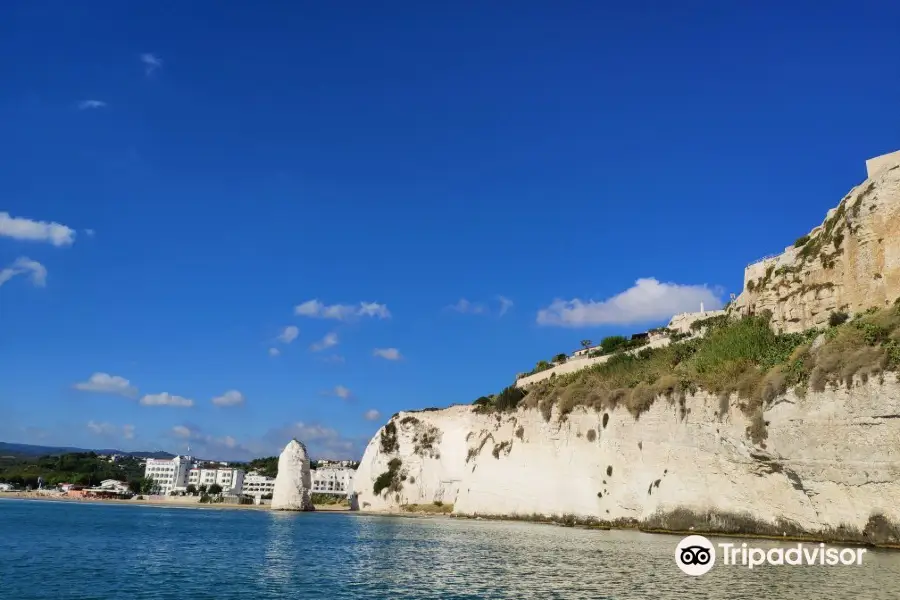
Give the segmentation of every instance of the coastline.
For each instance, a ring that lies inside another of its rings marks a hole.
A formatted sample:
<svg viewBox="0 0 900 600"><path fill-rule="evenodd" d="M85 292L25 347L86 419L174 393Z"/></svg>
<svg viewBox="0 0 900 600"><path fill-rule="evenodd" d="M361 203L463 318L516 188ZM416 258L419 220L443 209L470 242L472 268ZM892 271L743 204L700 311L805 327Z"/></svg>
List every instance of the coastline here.
<svg viewBox="0 0 900 600"><path fill-rule="evenodd" d="M807 535L798 534L782 536L750 533L715 531L704 529L684 530L648 528L635 524L592 522L588 523L568 522L558 518L549 517L539 518L528 516L476 515L411 511L378 511L352 510L338 505L319 505L312 512L320 512L364 516L434 519L454 519L479 520L496 522L507 521L602 531L630 531L655 535L685 536L689 535L806 543L823 543L846 546L858 546L895 551L900 550L900 544L862 542L855 540L845 540L811 533ZM199 509L272 511L270 507L265 505L209 504L163 500L120 500L72 498L20 493L1 493L0 499L111 505L164 508L192 508Z"/></svg>
<svg viewBox="0 0 900 600"><path fill-rule="evenodd" d="M247 510L268 511L272 510L269 505L214 503L200 503L196 500L190 501L183 501L164 499L145 498L140 500L134 499L122 500L118 499L80 498L69 497L62 495L40 494L24 492L6 492L0 494L0 500L17 500L72 503L81 504L94 504L122 506L166 508L186 508L228 510ZM337 505L315 505L315 512L353 512L349 508Z"/></svg>

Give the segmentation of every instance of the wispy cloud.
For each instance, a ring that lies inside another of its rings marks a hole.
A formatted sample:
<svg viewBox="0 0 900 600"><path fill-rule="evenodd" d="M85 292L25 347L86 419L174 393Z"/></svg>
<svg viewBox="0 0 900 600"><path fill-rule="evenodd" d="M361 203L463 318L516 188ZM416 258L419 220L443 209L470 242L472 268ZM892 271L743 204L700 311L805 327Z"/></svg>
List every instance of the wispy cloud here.
<svg viewBox="0 0 900 600"><path fill-rule="evenodd" d="M344 386L338 384L333 391L334 395L342 399L346 400L351 398L352 394L350 390Z"/></svg>
<svg viewBox="0 0 900 600"><path fill-rule="evenodd" d="M135 434L135 426L130 424L119 426L104 422L97 422L90 420L86 426L90 432L98 436L106 438L120 438L128 440L133 439Z"/></svg>
<svg viewBox="0 0 900 600"><path fill-rule="evenodd" d="M341 364L345 363L345 358L338 354L332 354L321 359L321 360L328 363L337 364Z"/></svg>
<svg viewBox="0 0 900 600"><path fill-rule="evenodd" d="M212 459L227 460L246 460L259 455L250 450L231 436L214 436L203 432L197 425L183 424L172 427L169 433L169 437L179 440L185 447L190 446L192 454L204 456Z"/></svg>
<svg viewBox="0 0 900 600"><path fill-rule="evenodd" d="M598 302L590 300L584 301L578 299L568 300L556 299L546 308L539 310L536 323L543 325L569 327L579 327L612 324L625 324L648 323L668 319L677 313L698 311L702 301L707 309L719 309L723 304L719 293L705 285L684 285L672 283L661 283L654 278L643 278L636 281L634 286L606 300Z"/></svg>
<svg viewBox="0 0 900 600"><path fill-rule="evenodd" d="M376 348L373 352L373 356L382 358L387 360L394 361L400 360L402 357L399 350L396 348Z"/></svg>
<svg viewBox="0 0 900 600"><path fill-rule="evenodd" d="M0 287L2 285L17 275L23 275L29 278L32 284L37 287L42 287L46 286L47 269L40 263L25 257L19 257L9 266L0 271Z"/></svg>
<svg viewBox="0 0 900 600"><path fill-rule="evenodd" d="M136 396L138 391L136 387L132 385L129 380L122 377L101 372L95 372L87 381L74 384L74 388L81 391L122 395L126 397L132 397Z"/></svg>
<svg viewBox="0 0 900 600"><path fill-rule="evenodd" d="M322 340L311 345L310 349L315 352L321 351L328 348L336 346L339 342L337 333L332 332L325 335Z"/></svg>
<svg viewBox="0 0 900 600"><path fill-rule="evenodd" d="M314 458L327 459L338 459L355 458L360 456L368 440L364 438L347 438L336 429L318 424L312 424L301 422L297 422L287 426L271 430L264 436L271 447L276 448L279 453L286 443L293 438L303 441Z"/></svg>
<svg viewBox="0 0 900 600"><path fill-rule="evenodd" d="M513 301L503 296L497 296L496 299L497 306L496 310L492 307L494 303L488 303L476 301L471 301L465 298L461 298L454 304L447 307L448 310L462 314L477 315L489 315L494 314L499 317L505 315L514 305Z"/></svg>
<svg viewBox="0 0 900 600"><path fill-rule="evenodd" d="M475 302L472 302L464 298L461 298L454 304L447 308L451 310L464 314L485 314L487 311L487 307L483 304Z"/></svg>
<svg viewBox="0 0 900 600"><path fill-rule="evenodd" d="M161 393L146 395L141 398L139 403L144 406L163 406L186 407L192 407L194 404L194 400L175 395L171 395L166 392Z"/></svg>
<svg viewBox="0 0 900 600"><path fill-rule="evenodd" d="M299 334L299 330L298 327L292 325L284 328L284 329L278 337L278 341L283 342L281 343L289 344L297 338Z"/></svg>
<svg viewBox="0 0 900 600"><path fill-rule="evenodd" d="M268 352L269 356L276 357L280 355L280 351L279 349L274 347L269 347Z"/></svg>
<svg viewBox="0 0 900 600"><path fill-rule="evenodd" d="M84 100L79 102L77 106L79 110L99 109L107 107L107 103L103 101L94 99L90 99L88 100Z"/></svg>
<svg viewBox="0 0 900 600"><path fill-rule="evenodd" d="M162 67L163 64L161 59L153 53L144 53L140 55L140 60L145 67L145 73L148 77L154 72Z"/></svg>
<svg viewBox="0 0 900 600"><path fill-rule="evenodd" d="M6 237L22 241L30 241L47 242L58 247L73 244L76 236L76 231L68 226L53 222L38 221L21 217L12 217L8 212L0 212L0 237Z"/></svg>
<svg viewBox="0 0 900 600"><path fill-rule="evenodd" d="M376 409L370 409L364 413L364 419L370 421L375 421L381 418L381 413Z"/></svg>
<svg viewBox="0 0 900 600"><path fill-rule="evenodd" d="M346 305L340 304L326 305L317 299L313 299L295 306L294 313L299 316L346 321L359 317L373 317L381 319L386 319L392 317L385 304L362 302L355 305Z"/></svg>
<svg viewBox="0 0 900 600"><path fill-rule="evenodd" d="M220 407L229 407L243 405L245 402L245 397L240 391L234 390L230 390L219 396L214 397L211 401L213 405Z"/></svg>

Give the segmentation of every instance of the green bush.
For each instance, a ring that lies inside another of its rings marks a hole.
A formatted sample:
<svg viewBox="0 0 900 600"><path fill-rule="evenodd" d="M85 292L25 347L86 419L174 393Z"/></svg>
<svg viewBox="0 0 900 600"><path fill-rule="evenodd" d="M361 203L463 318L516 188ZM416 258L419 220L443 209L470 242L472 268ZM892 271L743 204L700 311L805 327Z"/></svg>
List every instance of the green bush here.
<svg viewBox="0 0 900 600"><path fill-rule="evenodd" d="M794 246L796 248L800 248L802 247L809 241L810 237L809 235L803 235L795 241Z"/></svg>
<svg viewBox="0 0 900 600"><path fill-rule="evenodd" d="M380 495L383 490L394 491L400 491L402 484L400 470L403 462L399 458L395 458L388 462L388 470L377 477L373 486L373 491L376 496Z"/></svg>
<svg viewBox="0 0 900 600"><path fill-rule="evenodd" d="M844 323L849 319L849 315L845 312L841 311L836 311L829 314L829 324L832 328L840 325Z"/></svg>
<svg viewBox="0 0 900 600"><path fill-rule="evenodd" d="M505 388L495 397L493 404L497 410L504 411L515 410L520 402L525 397L526 392L519 388L513 385Z"/></svg>
<svg viewBox="0 0 900 600"><path fill-rule="evenodd" d="M609 336L601 340L600 345L603 354L610 354L619 349L629 341L623 336L617 335L615 336Z"/></svg>
<svg viewBox="0 0 900 600"><path fill-rule="evenodd" d="M384 427L381 434L380 443L380 448L383 453L388 454L395 452L399 449L399 444L397 440L397 431L396 426L393 420L390 420Z"/></svg>

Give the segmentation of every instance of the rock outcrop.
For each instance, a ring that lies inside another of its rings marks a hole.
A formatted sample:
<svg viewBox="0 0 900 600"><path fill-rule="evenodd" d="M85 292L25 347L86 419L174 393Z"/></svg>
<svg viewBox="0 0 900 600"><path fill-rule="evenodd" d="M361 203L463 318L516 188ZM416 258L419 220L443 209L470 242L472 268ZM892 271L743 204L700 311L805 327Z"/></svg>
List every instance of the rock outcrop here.
<svg viewBox="0 0 900 600"><path fill-rule="evenodd" d="M744 315L771 311L773 326L786 332L795 332L827 324L831 312L845 312L851 314L870 308L892 304L900 295L900 165L884 165L868 179L850 191L828 215L824 222L779 255L752 264L745 269L744 289L729 309L734 313Z"/></svg>
<svg viewBox="0 0 900 600"><path fill-rule="evenodd" d="M472 406L456 406L436 411L399 413L369 442L354 482L361 510L392 511L406 504L453 503L455 514L504 516L571 515L613 522L620 519L642 521L687 510L697 514L741 514L766 523L790 524L796 530L815 532L846 526L861 531L876 512L893 521L900 520L900 460L900 386L895 375L888 372L882 379L855 380L852 386L807 393L802 398L790 392L766 411L767 436L762 444L753 444L746 433L750 421L733 405L723 412L720 398L700 392L687 398L684 408L661 398L637 420L623 408L600 412L579 407L562 419L555 414L546 422L540 411L523 409L511 413L479 414Z"/></svg>
<svg viewBox="0 0 900 600"><path fill-rule="evenodd" d="M278 473L275 482L271 506L273 510L308 511L314 509L310 498L311 484L311 475L309 457L305 446L295 439L289 442L279 457L278 466Z"/></svg>

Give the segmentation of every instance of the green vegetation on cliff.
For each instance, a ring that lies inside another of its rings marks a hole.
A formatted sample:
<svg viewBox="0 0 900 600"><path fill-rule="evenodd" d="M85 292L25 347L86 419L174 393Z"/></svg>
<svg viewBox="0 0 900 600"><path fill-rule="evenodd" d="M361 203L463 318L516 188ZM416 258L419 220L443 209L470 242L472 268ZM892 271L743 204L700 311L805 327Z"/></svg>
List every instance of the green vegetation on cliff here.
<svg viewBox="0 0 900 600"><path fill-rule="evenodd" d="M800 333L778 334L771 329L768 315L746 317L741 319L716 318L705 321L707 335L660 348L643 350L635 354L618 353L604 363L534 384L525 394L506 389L498 395L477 400L478 410L483 412L512 410L520 406L539 409L549 421L554 405L563 418L578 405L603 410L624 405L637 420L660 396L679 405L682 418L686 415L685 396L701 389L720 396L720 412L725 412L736 395L739 408L752 419L747 435L758 443L767 437L761 411L791 388L800 396L808 390L823 391L830 386L850 385L855 375L862 380L900 369L900 304L891 307L866 311L845 322L840 315L832 321L835 325L825 330L811 330Z"/></svg>

